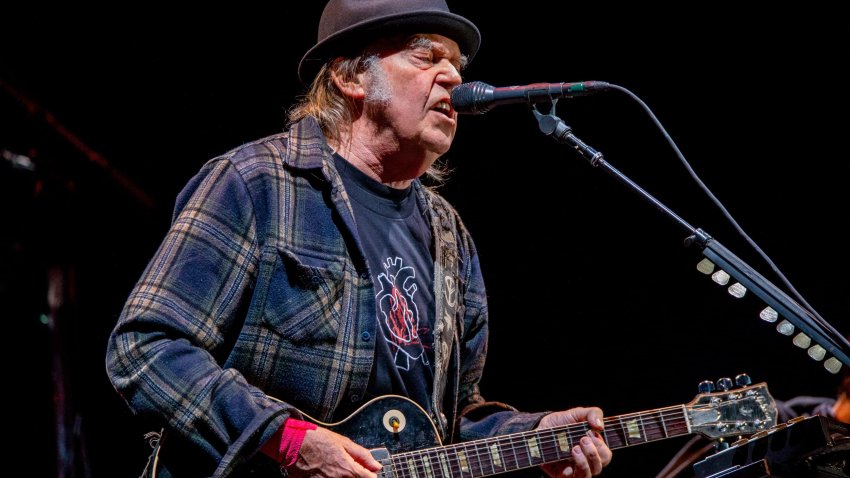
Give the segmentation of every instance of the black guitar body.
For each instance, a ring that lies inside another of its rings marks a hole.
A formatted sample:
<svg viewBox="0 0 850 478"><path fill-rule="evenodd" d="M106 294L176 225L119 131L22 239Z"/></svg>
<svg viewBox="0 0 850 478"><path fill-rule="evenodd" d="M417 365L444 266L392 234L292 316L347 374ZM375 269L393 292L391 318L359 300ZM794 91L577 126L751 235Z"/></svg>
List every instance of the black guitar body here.
<svg viewBox="0 0 850 478"><path fill-rule="evenodd" d="M367 403L340 422L332 423L323 423L305 414L307 420L347 437L371 451L374 458L385 463L392 455L403 452L431 448L441 445L438 432L425 411L416 403L402 396L387 395L379 397ZM161 443L157 442L142 478L169 478L173 475L167 469L172 469L175 475L191 474L190 470L197 461L186 456L169 456L168 444L169 436L164 436ZM278 465L261 453L235 473L235 477L270 477L280 476ZM390 473L384 472L380 476L391 477Z"/></svg>
<svg viewBox="0 0 850 478"><path fill-rule="evenodd" d="M311 421L349 438L353 441L370 450L385 449L392 455L402 452L420 450L441 445L438 433L433 423L424 410L416 403L404 397L389 395L376 398L366 404L344 420L333 424L327 424L312 420Z"/></svg>

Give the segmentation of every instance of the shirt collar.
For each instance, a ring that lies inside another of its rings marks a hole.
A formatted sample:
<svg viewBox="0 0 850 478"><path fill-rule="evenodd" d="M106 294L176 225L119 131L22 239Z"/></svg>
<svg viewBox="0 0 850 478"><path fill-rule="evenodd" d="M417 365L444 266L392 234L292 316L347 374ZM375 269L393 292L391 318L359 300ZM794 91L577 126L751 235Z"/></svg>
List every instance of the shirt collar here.
<svg viewBox="0 0 850 478"><path fill-rule="evenodd" d="M288 151L283 160L285 165L300 169L321 169L327 161L331 159L333 151L328 144L321 128L315 118L309 116L300 120L292 125L289 132Z"/></svg>

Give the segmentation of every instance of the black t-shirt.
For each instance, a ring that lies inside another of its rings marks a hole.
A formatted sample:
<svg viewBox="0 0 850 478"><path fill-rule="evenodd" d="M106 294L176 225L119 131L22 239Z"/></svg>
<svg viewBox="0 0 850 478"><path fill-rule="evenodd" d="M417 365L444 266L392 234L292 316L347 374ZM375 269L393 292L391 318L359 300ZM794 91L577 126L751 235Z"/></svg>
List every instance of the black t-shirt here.
<svg viewBox="0 0 850 478"><path fill-rule="evenodd" d="M357 169L336 153L334 160L352 204L357 230L375 286L377 317L376 357L365 399L388 394L402 395L412 399L430 413L430 400L433 384L433 330L434 318L432 234L425 216L411 188L395 189L380 183Z"/></svg>

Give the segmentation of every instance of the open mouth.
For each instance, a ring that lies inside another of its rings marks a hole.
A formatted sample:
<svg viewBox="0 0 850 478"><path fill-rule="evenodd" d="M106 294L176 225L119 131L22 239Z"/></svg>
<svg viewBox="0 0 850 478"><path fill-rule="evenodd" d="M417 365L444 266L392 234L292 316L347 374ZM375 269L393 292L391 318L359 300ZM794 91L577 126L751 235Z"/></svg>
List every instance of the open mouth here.
<svg viewBox="0 0 850 478"><path fill-rule="evenodd" d="M452 117L452 110L451 106L449 102L444 100L437 103L431 110L436 111L445 115L450 118Z"/></svg>

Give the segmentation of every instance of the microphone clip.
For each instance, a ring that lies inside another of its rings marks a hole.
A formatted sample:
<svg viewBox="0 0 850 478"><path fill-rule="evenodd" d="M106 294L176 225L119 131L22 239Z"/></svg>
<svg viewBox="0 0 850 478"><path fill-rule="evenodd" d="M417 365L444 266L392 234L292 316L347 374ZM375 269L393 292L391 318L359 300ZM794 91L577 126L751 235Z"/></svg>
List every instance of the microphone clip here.
<svg viewBox="0 0 850 478"><path fill-rule="evenodd" d="M549 114L542 114L538 109L537 104L532 105L532 111L538 122L538 127L543 134L551 137L559 143L565 143L571 146L582 156L589 161L592 166L597 167L603 160L603 154L585 143L574 135L571 127L555 114L557 98L552 98L552 102Z"/></svg>

